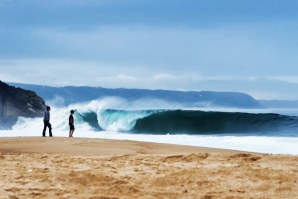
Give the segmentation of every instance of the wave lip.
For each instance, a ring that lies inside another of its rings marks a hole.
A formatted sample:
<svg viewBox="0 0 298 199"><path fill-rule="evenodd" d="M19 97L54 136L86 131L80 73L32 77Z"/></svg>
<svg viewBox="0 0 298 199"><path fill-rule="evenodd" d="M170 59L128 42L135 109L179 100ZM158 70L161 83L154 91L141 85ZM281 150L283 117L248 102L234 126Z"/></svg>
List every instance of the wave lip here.
<svg viewBox="0 0 298 199"><path fill-rule="evenodd" d="M155 113L159 111L157 110L136 110L130 111L126 110L122 110L106 109L107 110L100 111L98 114L98 123L100 127L104 130L115 131L130 131L135 125L138 120Z"/></svg>

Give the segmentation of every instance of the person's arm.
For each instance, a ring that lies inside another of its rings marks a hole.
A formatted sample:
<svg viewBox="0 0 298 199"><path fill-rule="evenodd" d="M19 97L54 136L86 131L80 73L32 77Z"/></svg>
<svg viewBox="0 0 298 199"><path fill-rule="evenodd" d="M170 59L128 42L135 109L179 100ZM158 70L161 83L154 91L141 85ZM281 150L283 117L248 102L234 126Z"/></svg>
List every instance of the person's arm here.
<svg viewBox="0 0 298 199"><path fill-rule="evenodd" d="M69 124L72 125L73 125L73 116L71 114L69 117Z"/></svg>
<svg viewBox="0 0 298 199"><path fill-rule="evenodd" d="M45 112L44 119L44 120L49 121L50 119L50 117L49 112Z"/></svg>

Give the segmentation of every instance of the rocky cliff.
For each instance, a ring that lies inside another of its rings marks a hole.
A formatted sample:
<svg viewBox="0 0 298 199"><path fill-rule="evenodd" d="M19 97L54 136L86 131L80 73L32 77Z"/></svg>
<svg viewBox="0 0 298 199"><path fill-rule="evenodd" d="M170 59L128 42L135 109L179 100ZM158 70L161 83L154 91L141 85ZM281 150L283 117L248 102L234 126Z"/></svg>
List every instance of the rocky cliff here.
<svg viewBox="0 0 298 199"><path fill-rule="evenodd" d="M11 128L16 121L19 116L30 117L39 117L43 116L43 113L45 109L45 102L41 97L37 96L35 92L14 87L6 84L0 81L0 129L7 129Z"/></svg>

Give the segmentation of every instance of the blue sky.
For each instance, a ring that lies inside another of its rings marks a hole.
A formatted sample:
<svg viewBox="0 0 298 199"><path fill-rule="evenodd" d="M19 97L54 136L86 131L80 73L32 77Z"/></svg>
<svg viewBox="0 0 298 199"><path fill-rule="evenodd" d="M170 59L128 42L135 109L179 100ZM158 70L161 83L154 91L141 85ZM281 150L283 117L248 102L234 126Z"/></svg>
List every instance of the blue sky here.
<svg viewBox="0 0 298 199"><path fill-rule="evenodd" d="M259 99L298 99L298 0L166 0L160 1L144 0L12 0L0 0L0 80L10 82L18 82L58 86L71 85L87 85L92 86L161 89L195 90L236 91L245 92Z"/></svg>

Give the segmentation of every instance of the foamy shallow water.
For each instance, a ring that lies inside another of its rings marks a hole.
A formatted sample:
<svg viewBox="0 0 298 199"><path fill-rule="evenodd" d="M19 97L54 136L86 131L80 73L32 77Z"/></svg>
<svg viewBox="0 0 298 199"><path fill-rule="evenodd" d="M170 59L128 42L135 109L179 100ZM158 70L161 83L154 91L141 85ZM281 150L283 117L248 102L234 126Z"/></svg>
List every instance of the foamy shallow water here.
<svg viewBox="0 0 298 199"><path fill-rule="evenodd" d="M158 135L136 134L121 133L117 132L107 131L102 131L98 132L78 129L74 133L74 137L91 138L98 138L111 139L128 140L143 141L160 143L177 144L181 145L198 146L217 148L230 149L246 151L265 153L280 154L287 154L298 155L298 137L278 137L256 136L227 136L183 135ZM42 129L39 131L32 131L28 132L25 130L17 129L19 130L8 130L0 131L0 137L18 137L37 136L41 136ZM59 137L68 137L68 131L57 131L53 130L53 135Z"/></svg>

